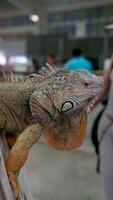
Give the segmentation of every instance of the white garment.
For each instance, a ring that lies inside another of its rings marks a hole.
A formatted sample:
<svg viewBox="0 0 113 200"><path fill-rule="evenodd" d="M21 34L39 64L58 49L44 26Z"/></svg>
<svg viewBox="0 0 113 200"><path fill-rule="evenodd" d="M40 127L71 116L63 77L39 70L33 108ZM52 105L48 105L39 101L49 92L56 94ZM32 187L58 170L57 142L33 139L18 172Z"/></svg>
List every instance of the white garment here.
<svg viewBox="0 0 113 200"><path fill-rule="evenodd" d="M100 135L101 133L102 137L102 139L100 143L100 167L103 180L105 192L106 194L106 200L113 200L113 121L108 118L107 115L113 118L113 73L110 75L112 76L112 80L110 92L108 103L99 124L99 128L98 130Z"/></svg>
<svg viewBox="0 0 113 200"><path fill-rule="evenodd" d="M7 155L9 150L4 135L1 134L0 139L0 200L14 200L14 196L12 191L11 188L8 178L5 166L5 159ZM33 200L32 195L31 197L30 189L28 183L28 181L26 177L25 167L23 167L20 172L19 175L19 181L21 189L21 200Z"/></svg>
<svg viewBox="0 0 113 200"><path fill-rule="evenodd" d="M100 168L103 181L104 188L106 197L106 200L113 200L113 126L110 127L112 128L109 128L107 132L104 136L104 137L100 145L100 164L101 162Z"/></svg>

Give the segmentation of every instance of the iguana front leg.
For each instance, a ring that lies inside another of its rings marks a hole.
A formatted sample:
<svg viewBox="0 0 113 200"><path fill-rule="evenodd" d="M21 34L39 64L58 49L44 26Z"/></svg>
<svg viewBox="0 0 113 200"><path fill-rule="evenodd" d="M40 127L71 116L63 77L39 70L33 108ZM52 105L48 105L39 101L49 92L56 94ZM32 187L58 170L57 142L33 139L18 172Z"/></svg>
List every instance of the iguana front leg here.
<svg viewBox="0 0 113 200"><path fill-rule="evenodd" d="M6 163L6 167L10 182L15 195L16 200L17 199L20 199L19 190L19 185L17 177L17 175L16 175L24 164L27 158L29 150L34 143L38 140L41 134L41 129L40 125L36 124L29 126L28 126L22 133L18 138L16 142L10 151L7 158Z"/></svg>

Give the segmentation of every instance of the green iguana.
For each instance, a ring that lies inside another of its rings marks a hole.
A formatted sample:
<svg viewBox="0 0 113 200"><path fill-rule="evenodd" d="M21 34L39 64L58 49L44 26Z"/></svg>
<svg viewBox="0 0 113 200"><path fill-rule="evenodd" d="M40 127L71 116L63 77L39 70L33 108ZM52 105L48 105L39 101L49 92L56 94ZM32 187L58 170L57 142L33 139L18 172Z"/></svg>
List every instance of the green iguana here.
<svg viewBox="0 0 113 200"><path fill-rule="evenodd" d="M19 190L19 186L17 176L17 174L26 161L29 151L32 145L37 142L41 135L43 134L46 140L49 144L55 148L60 149L74 149L78 148L81 144L84 138L86 132L87 122L87 111L91 104L92 107L92 101L94 104L94 98L102 91L104 87L104 83L103 79L86 71L69 71L62 69L50 69L52 70L44 72L39 75L33 74L19 80L15 80L12 74L11 79L0 83L0 127L2 131L6 134L7 141L10 147L10 150L6 160L6 167L10 183L14 192L16 199L20 199Z"/></svg>

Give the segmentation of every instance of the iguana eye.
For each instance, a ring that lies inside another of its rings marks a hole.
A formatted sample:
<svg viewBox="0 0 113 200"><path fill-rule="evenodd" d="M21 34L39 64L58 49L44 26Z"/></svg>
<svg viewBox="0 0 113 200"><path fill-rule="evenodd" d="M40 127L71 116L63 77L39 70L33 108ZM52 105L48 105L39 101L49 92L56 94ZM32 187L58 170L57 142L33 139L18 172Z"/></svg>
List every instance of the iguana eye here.
<svg viewBox="0 0 113 200"><path fill-rule="evenodd" d="M73 109L74 105L74 102L70 101L67 101L63 103L61 109L62 114L63 113L68 111L72 109Z"/></svg>

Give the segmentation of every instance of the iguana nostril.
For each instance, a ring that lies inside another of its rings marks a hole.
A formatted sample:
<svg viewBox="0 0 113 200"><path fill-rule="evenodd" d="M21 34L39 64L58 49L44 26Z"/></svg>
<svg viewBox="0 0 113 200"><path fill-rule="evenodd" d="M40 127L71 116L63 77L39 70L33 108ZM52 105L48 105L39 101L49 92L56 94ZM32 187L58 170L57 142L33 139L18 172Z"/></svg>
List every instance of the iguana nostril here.
<svg viewBox="0 0 113 200"><path fill-rule="evenodd" d="M91 81L87 79L82 79L81 82L84 86L89 86L91 83Z"/></svg>
<svg viewBox="0 0 113 200"><path fill-rule="evenodd" d="M89 86L90 84L91 83L87 82L83 84L86 86Z"/></svg>

